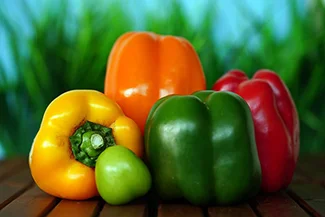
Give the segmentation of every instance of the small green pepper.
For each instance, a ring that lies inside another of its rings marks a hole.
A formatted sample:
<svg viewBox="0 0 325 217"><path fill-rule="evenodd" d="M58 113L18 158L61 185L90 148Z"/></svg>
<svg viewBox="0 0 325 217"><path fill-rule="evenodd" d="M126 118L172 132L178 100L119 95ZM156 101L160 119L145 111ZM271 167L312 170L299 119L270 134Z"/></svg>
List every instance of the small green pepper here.
<svg viewBox="0 0 325 217"><path fill-rule="evenodd" d="M142 160L138 157L130 150L125 147L119 145L107 148L100 154L97 160L95 168L95 173L96 183L100 196L108 203L112 205L118 205L125 204L133 200L146 194L151 187L151 176L149 170Z"/></svg>

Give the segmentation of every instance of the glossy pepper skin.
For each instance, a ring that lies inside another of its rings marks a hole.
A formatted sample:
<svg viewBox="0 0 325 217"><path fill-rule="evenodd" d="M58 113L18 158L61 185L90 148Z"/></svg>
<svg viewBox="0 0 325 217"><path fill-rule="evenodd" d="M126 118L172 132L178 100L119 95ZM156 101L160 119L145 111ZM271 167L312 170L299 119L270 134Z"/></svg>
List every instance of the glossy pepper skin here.
<svg viewBox="0 0 325 217"><path fill-rule="evenodd" d="M120 205L128 203L135 199L144 195L151 189L151 176L146 164L130 150L122 146L114 146L106 149L102 153L98 158L95 169L96 183L100 196L108 203L112 205Z"/></svg>
<svg viewBox="0 0 325 217"><path fill-rule="evenodd" d="M153 178L154 187L160 197L166 200L171 199L184 198L193 204L198 205L216 204L221 205L238 203L256 195L260 188L261 180L261 170L255 142L253 122L249 107L242 98L235 94L228 92L206 91L197 91L192 95L181 96L177 95L167 96L157 101L151 110L146 123L145 143L146 153Z"/></svg>
<svg viewBox="0 0 325 217"><path fill-rule="evenodd" d="M104 93L119 104L127 116L134 120L140 128L143 134L146 120L149 112L154 103L160 98L170 94L180 94L184 95L193 93L194 91L206 89L206 83L204 73L198 56L191 44L186 39L170 35L160 35L150 32L128 32L118 38L113 47L109 56L106 73L106 77L104 89ZM141 107L139 109L139 102Z"/></svg>
<svg viewBox="0 0 325 217"><path fill-rule="evenodd" d="M29 158L29 163L32 176L37 185L45 192L51 195L65 199L78 200L83 200L99 195L96 187L94 167L90 166L105 148L112 145L122 145L131 150L139 156L143 155L143 143L140 130L134 121L125 116L118 104L100 92L93 90L72 90L62 94L52 101L47 108L44 114L39 131L37 133L31 148ZM72 145L77 145L81 132L83 140L82 144L74 147L76 155L73 154ZM79 160L75 159L79 156Z"/></svg>
<svg viewBox="0 0 325 217"><path fill-rule="evenodd" d="M299 153L300 142L299 137L299 117L294 102L291 97L290 93L285 84L275 72L268 70L260 70L255 73L252 79L248 78L245 73L239 70L231 70L218 80L216 82L213 87L213 90L220 91L229 91L234 92L241 96L248 104L252 112L255 128L256 142L262 169L262 190L266 192L274 192L287 187L290 183L292 179L296 165Z"/></svg>

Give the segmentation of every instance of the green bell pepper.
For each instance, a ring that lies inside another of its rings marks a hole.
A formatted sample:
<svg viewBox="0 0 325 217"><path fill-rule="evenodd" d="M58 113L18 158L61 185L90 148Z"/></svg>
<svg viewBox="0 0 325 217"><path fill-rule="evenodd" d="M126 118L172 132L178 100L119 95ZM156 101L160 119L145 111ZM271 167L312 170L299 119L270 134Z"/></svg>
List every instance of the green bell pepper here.
<svg viewBox="0 0 325 217"><path fill-rule="evenodd" d="M155 103L150 112L146 122L145 139L146 155L153 178L154 187L161 199L177 199L184 198L195 205L218 204L222 205L238 203L256 195L260 189L261 181L261 169L254 136L254 127L251 113L247 104L239 95L229 92L220 92L204 90L196 92L191 95L170 95L162 98Z"/></svg>

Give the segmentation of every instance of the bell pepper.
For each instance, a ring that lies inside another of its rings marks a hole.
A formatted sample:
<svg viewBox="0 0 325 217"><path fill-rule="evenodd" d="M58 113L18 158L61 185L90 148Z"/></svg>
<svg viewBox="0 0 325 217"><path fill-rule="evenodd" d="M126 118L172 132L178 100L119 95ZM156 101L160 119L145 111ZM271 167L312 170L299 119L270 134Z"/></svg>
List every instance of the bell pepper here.
<svg viewBox="0 0 325 217"><path fill-rule="evenodd" d="M171 94L190 94L198 90L206 90L206 85L205 76L198 56L190 42L183 38L170 35L165 36L156 34L151 32L127 32L118 38L111 51L108 60L104 89L104 93L119 104L126 115L135 121L140 128L143 135L146 120L149 112L154 103L161 97Z"/></svg>
<svg viewBox="0 0 325 217"><path fill-rule="evenodd" d="M149 167L152 173L154 189L162 200L166 200L183 198L196 205L204 205L211 204L222 205L238 203L256 195L260 189L261 177L261 170L255 142L253 120L247 103L240 97L233 93L206 90L196 92L191 95L172 95L161 98L155 103L150 112L146 123L145 140L145 149Z"/></svg>
<svg viewBox="0 0 325 217"><path fill-rule="evenodd" d="M133 120L125 116L118 104L100 92L93 90L73 90L62 94L52 101L47 108L45 112L41 123L40 128L35 137L29 155L29 164L32 176L35 182L41 190L51 195L65 199L78 200L87 199L98 195L95 179L95 173L94 168L98 155L108 147L115 145L122 145L134 152L137 156L142 157L143 153L143 145L142 136L139 128Z"/></svg>
<svg viewBox="0 0 325 217"><path fill-rule="evenodd" d="M262 170L262 190L266 192L274 192L287 187L290 183L292 179L296 165L299 153L300 142L299 135L299 117L294 102L288 89L280 77L274 72L270 70L260 70L256 72L252 79L249 79L243 71L237 70L231 70L219 79L215 83L212 89L218 91L231 91L241 96L248 104L251 110L254 122L257 147Z"/></svg>

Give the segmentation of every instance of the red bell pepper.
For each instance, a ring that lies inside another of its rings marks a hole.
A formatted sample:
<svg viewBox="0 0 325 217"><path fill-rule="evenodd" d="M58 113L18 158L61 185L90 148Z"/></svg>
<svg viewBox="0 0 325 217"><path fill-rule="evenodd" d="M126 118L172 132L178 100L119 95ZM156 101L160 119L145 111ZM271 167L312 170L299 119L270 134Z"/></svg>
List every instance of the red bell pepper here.
<svg viewBox="0 0 325 217"><path fill-rule="evenodd" d="M299 117L294 102L288 89L282 80L275 72L268 70L260 70L255 73L252 79L249 79L243 71L237 70L231 70L215 82L212 89L218 91L229 91L234 92L241 96L248 104L251 110L254 122L255 136L262 172L262 183L261 190L265 192L274 192L287 187L290 183L292 179L298 158L300 146L300 140Z"/></svg>

